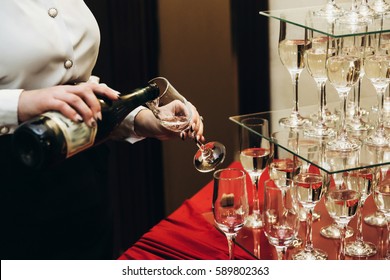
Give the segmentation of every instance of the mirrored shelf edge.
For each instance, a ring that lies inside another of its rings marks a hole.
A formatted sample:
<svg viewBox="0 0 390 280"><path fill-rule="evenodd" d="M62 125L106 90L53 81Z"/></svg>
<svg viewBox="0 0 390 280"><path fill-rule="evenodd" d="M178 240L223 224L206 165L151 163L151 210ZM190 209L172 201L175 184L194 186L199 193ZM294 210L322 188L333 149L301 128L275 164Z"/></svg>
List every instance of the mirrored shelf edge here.
<svg viewBox="0 0 390 280"><path fill-rule="evenodd" d="M283 10L276 10L260 11L259 14L277 20L283 21L319 32L332 37L343 37L367 34L381 33L390 32L390 13L378 16L371 22L367 26L366 32L357 32L355 28L353 28L353 24L342 24L338 23L337 18L328 17L315 15L314 12L322 8L324 6L310 6L311 7L285 9ZM350 9L350 3L338 4L345 10Z"/></svg>
<svg viewBox="0 0 390 280"><path fill-rule="evenodd" d="M270 135L275 132L280 132L282 135L277 143L269 136L260 135L285 150L296 155L303 160L315 166L326 173L331 174L367 168L371 168L390 164L390 149L376 149L363 145L356 153L356 158L359 162L352 161L353 158L350 153L339 153L326 151L325 147L328 140L314 137L309 137L304 134L303 129L293 129L285 128L279 125L279 119L290 114L291 110L287 108L286 110L282 110L262 112L228 117L231 121L246 129L250 129L243 124L242 120L246 118L255 117L263 118L269 120ZM288 145L286 137L283 136L283 132L286 136L291 130L299 134L299 145L318 145L318 152L322 154L323 160L319 162L309 159L304 155L298 151L295 151ZM316 110L318 106L300 106L300 111L303 116L308 116ZM344 160L346 165L342 168L337 168L335 169L332 163L335 160ZM371 98L363 98L362 101L365 105L371 106L373 101ZM338 107L338 103L328 104L328 106L334 110ZM257 133L255 131L251 130L253 133Z"/></svg>

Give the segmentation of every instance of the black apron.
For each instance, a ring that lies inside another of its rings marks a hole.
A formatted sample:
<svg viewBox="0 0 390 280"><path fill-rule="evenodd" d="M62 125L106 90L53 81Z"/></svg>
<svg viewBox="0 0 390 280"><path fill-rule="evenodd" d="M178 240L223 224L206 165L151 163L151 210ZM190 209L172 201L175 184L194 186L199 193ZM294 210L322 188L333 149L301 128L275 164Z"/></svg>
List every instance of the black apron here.
<svg viewBox="0 0 390 280"><path fill-rule="evenodd" d="M78 154L66 160L58 166L39 171L27 169L15 157L12 151L11 135L0 136L0 224L0 255L1 259L112 259L112 222L110 202L107 184L107 165L108 149L104 144Z"/></svg>

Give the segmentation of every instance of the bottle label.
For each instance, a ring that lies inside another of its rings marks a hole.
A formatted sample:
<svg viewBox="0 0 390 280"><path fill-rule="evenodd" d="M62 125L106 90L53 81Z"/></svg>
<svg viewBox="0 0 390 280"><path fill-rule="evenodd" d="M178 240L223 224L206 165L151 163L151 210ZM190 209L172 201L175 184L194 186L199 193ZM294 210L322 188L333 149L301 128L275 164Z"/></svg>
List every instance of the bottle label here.
<svg viewBox="0 0 390 280"><path fill-rule="evenodd" d="M66 142L67 148L67 158L68 158L81 151L93 146L97 131L97 127L92 128L85 124L85 122L77 123L69 119L58 112L52 111L42 114L49 118L57 124L60 129L63 133Z"/></svg>

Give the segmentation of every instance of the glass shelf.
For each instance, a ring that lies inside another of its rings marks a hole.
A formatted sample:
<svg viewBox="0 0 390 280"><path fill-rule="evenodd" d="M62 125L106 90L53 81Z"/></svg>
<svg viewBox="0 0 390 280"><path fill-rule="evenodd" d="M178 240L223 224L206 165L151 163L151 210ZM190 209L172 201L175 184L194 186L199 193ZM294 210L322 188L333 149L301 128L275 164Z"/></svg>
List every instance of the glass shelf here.
<svg viewBox="0 0 390 280"><path fill-rule="evenodd" d="M310 7L291 9L281 10L261 11L259 14L272 18L283 21L319 32L332 37L344 37L351 36L374 33L379 33L390 32L390 14L377 16L368 24L366 32L362 33L355 31L353 24L339 24L337 18L333 18L315 15L314 12L319 10L324 6L314 6ZM337 4L346 10L350 9L351 5L350 3Z"/></svg>
<svg viewBox="0 0 390 280"><path fill-rule="evenodd" d="M323 139L315 137L309 137L305 135L303 129L292 129L280 126L279 121L280 118L287 116L291 113L291 109L286 110L273 111L235 116L231 116L229 119L239 125L255 133L257 133L244 125L242 122L245 118L255 117L267 119L269 121L270 135L275 132L279 132L279 136L273 139L259 134L281 148L297 156L303 160L330 174L371 167L383 166L390 163L390 147L387 149L379 149L362 145L360 149L353 153L330 152L326 150L326 144L329 139ZM301 116L308 117L317 111L319 106L301 106L300 110ZM375 103L375 98L362 98L361 102L365 107L368 112ZM311 149L319 154L315 160L308 157L307 152ZM331 111L335 111L339 107L339 103L335 102L327 105ZM295 133L295 138L289 137ZM355 136L359 139L359 134Z"/></svg>

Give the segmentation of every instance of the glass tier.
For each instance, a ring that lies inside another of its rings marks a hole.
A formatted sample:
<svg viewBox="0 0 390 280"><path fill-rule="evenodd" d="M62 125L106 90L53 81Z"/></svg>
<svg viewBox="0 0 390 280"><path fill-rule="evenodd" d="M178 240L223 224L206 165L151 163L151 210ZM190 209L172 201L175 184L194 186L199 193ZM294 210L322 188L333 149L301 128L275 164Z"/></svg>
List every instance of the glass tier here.
<svg viewBox="0 0 390 280"><path fill-rule="evenodd" d="M330 174L370 167L382 166L390 163L390 148L378 148L372 147L362 144L361 148L355 152L334 152L326 150L326 144L330 139L306 136L304 132L304 128L300 129L283 127L278 124L280 119L287 116L291 113L291 109L286 110L272 111L229 117L230 120L250 130L242 122L244 119L252 117L264 118L269 121L270 135L275 132L279 132L276 138L261 136L274 143L281 148L295 155L313 165ZM368 122L376 120L375 111L370 109L375 106L375 98L362 98L361 102L366 109L367 113L366 117ZM300 112L302 116L307 117L313 116L318 110L318 106L301 106ZM338 111L339 103L328 103L328 108L333 111ZM370 131L363 134L353 134L358 139L363 139ZM252 130L253 134L257 132ZM390 115L390 109L388 114Z"/></svg>
<svg viewBox="0 0 390 280"><path fill-rule="evenodd" d="M313 7L309 7L283 10L261 11L260 14L272 18L283 21L316 31L333 37L343 37L356 35L360 34L355 29L353 24L341 24L338 22L338 18L333 17L319 16L314 13L324 7L322 6L315 6ZM367 24L367 28L365 34L373 33L390 32L390 14L380 14L382 15L377 15L369 20ZM343 10L349 10L351 6L351 3L337 4L345 9Z"/></svg>

